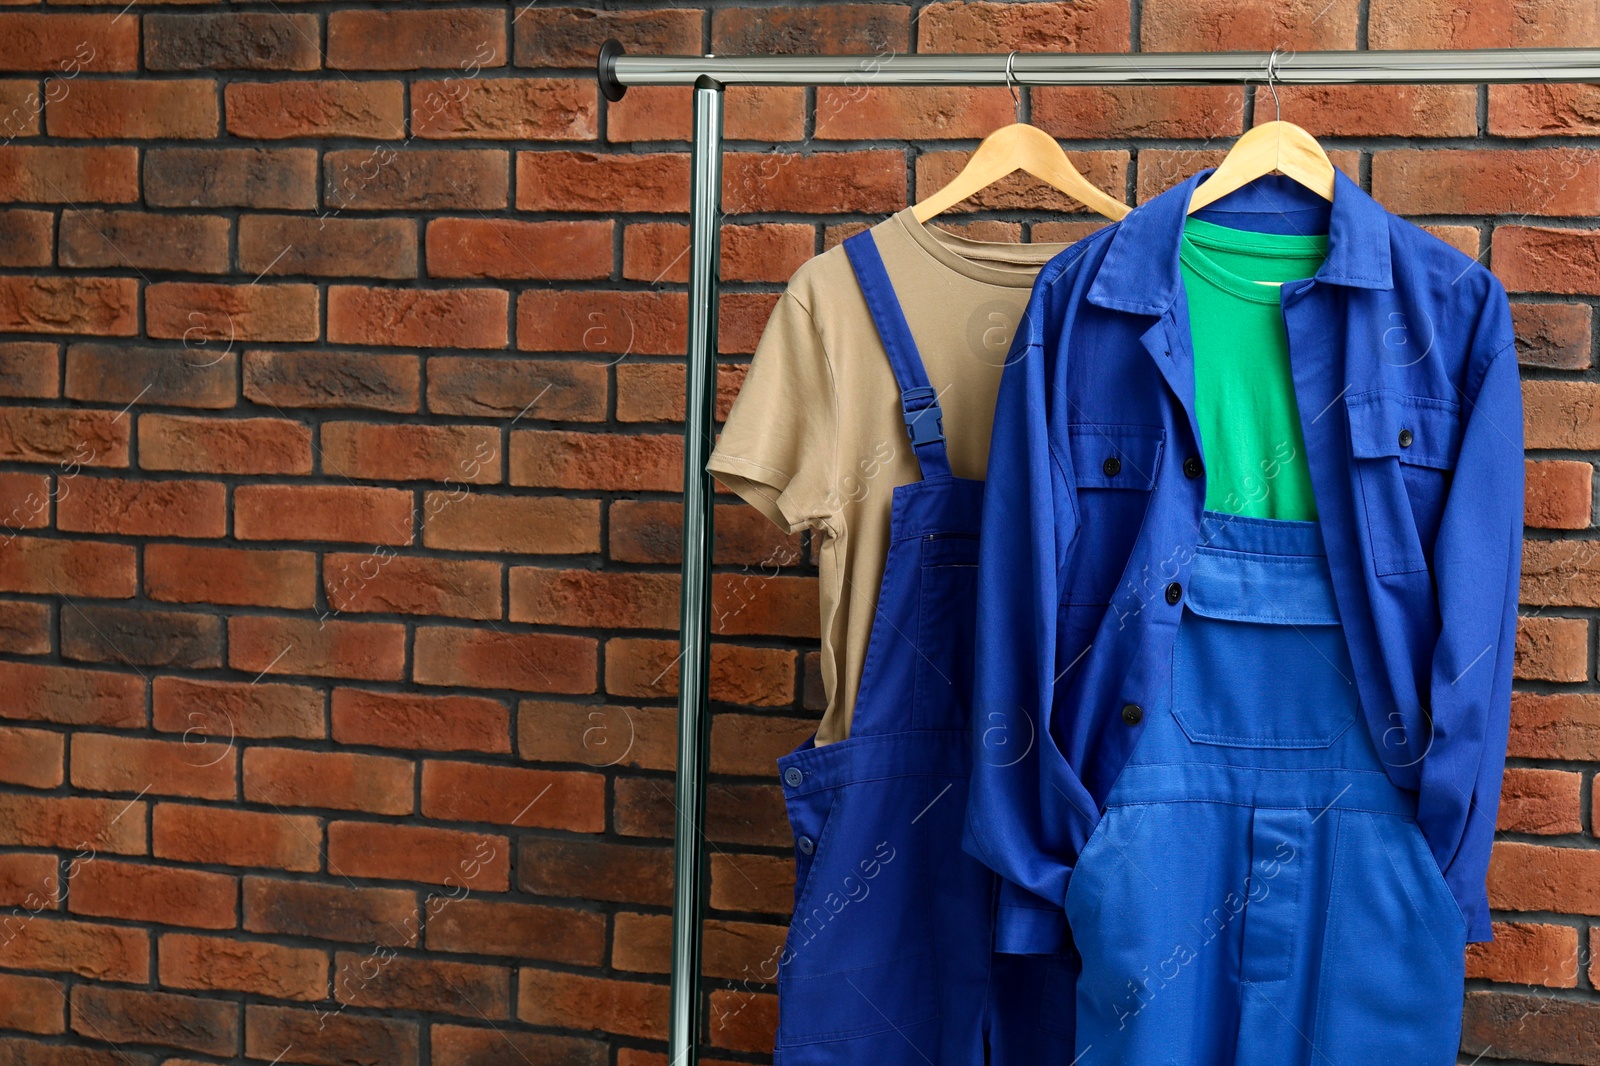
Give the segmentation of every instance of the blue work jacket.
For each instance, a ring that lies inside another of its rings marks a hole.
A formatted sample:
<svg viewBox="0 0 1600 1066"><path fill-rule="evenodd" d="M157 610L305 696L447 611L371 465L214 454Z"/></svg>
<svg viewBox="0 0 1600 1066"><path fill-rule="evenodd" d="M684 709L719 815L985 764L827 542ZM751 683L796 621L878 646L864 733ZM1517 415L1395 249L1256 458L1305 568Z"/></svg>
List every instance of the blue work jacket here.
<svg viewBox="0 0 1600 1066"><path fill-rule="evenodd" d="M1000 951L1054 953L1069 941L1062 907L1071 871L1140 732L1140 715L1124 708L1155 703L1170 684L1170 661L1190 561L1203 541L1204 456L1196 428L1193 351L1178 254L1187 204L1204 171L1055 257L1040 273L1002 375L990 453L981 537L974 707L974 766L964 846L1008 880L996 930ZM1477 262L1384 209L1341 172L1331 204L1283 177L1262 178L1196 215L1247 231L1328 234L1328 256L1313 278L1283 285L1281 303L1310 477L1365 722L1393 783L1416 794L1417 821L1466 919L1470 940L1491 939L1485 884L1507 740L1522 527L1524 460L1520 383L1508 303L1499 280ZM1207 842L1174 840L1173 862Z"/></svg>

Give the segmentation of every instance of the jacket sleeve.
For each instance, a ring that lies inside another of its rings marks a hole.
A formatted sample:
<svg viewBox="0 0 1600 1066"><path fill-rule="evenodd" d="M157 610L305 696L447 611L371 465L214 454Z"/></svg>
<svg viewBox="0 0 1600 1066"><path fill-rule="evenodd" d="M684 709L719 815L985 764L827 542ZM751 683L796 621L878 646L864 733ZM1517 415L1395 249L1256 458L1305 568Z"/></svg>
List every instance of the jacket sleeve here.
<svg viewBox="0 0 1600 1066"><path fill-rule="evenodd" d="M1077 528L1070 455L1051 445L1051 405L1061 324L1052 327L1046 280L1042 275L1015 339L1001 380L987 472L979 558L973 713L973 766L963 846L1004 877L996 919L996 950L1022 954L1049 954L1063 949L1067 932L1062 905L1074 855L1093 822L1096 805L1054 741L1051 731L1059 573ZM1083 827L1073 833L1062 820Z"/></svg>
<svg viewBox="0 0 1600 1066"><path fill-rule="evenodd" d="M1508 734L1524 508L1523 420L1520 381L1507 301L1503 289L1494 281L1473 348L1484 356L1471 362L1480 382L1462 403L1464 427L1457 461L1434 548L1434 573L1441 624L1430 676L1431 731L1421 766L1417 819L1467 920L1469 941L1492 940L1485 883L1498 807Z"/></svg>

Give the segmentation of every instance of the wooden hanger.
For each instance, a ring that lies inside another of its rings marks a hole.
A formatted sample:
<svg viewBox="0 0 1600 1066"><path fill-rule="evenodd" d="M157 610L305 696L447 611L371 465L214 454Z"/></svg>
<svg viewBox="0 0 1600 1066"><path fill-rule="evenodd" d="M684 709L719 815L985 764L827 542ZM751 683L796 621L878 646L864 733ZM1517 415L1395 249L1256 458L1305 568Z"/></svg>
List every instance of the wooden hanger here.
<svg viewBox="0 0 1600 1066"><path fill-rule="evenodd" d="M1331 202L1334 198L1335 168L1318 142L1304 129L1279 118L1248 130L1235 144L1215 171L1194 190L1188 209L1190 215L1271 172L1283 174ZM1278 99L1274 85L1277 50L1269 57L1267 84L1277 105Z"/></svg>
<svg viewBox="0 0 1600 1066"><path fill-rule="evenodd" d="M913 215L919 223L925 223L949 208L1013 173L1023 170L1109 219L1116 220L1126 215L1131 208L1091 184L1075 167L1055 139L1039 128L1020 121L1020 100L1014 87L1012 91L1018 106L1018 121L997 130L984 139L958 175L949 184L912 206ZM1009 85L1013 83L1011 67L1015 52L1008 56L1006 72Z"/></svg>

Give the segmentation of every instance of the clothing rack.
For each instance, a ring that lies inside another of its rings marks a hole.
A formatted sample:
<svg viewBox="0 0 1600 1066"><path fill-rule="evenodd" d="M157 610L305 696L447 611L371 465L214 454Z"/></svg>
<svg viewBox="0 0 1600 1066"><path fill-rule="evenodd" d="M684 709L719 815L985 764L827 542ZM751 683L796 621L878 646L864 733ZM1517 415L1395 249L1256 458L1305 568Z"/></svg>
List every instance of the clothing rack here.
<svg viewBox="0 0 1600 1066"><path fill-rule="evenodd" d="M633 85L691 85L695 88L692 152L691 237L687 354L683 544L680 637L674 895L669 1044L669 1066L697 1066L702 910L705 869L703 826L710 731L708 702L713 492L706 466L713 443L721 214L723 89L729 85L796 86L853 85L933 86L1048 85L1212 85L1250 82L1292 84L1447 84L1600 82L1600 49L1547 48L1446 51L1372 51L1088 54L901 54L810 56L629 56L617 41L606 41L598 54L598 83L607 100L616 101Z"/></svg>

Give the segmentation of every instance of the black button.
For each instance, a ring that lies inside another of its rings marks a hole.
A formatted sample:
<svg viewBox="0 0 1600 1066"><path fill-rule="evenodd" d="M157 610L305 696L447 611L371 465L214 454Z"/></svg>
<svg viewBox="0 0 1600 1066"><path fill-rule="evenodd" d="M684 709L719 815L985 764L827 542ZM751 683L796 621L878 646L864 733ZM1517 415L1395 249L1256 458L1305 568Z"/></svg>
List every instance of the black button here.
<svg viewBox="0 0 1600 1066"><path fill-rule="evenodd" d="M1407 429L1402 429L1399 434L1398 440L1399 444L1402 448L1408 448L1414 443L1414 436L1411 430Z"/></svg>
<svg viewBox="0 0 1600 1066"><path fill-rule="evenodd" d="M1129 703L1124 706L1122 710L1122 717L1125 722L1130 725L1137 725L1142 719L1142 709L1138 704Z"/></svg>
<svg viewBox="0 0 1600 1066"><path fill-rule="evenodd" d="M1183 469L1186 476L1191 479L1199 477L1203 472L1203 466L1198 457L1191 456L1184 461L1183 465Z"/></svg>
<svg viewBox="0 0 1600 1066"><path fill-rule="evenodd" d="M1167 602L1172 605L1176 605L1180 600L1182 596L1182 586L1176 582L1172 582L1166 588L1165 593Z"/></svg>
<svg viewBox="0 0 1600 1066"><path fill-rule="evenodd" d="M1121 462L1117 457L1113 456L1106 459L1103 464L1103 470L1105 475L1109 477L1115 476L1119 474L1121 469Z"/></svg>

